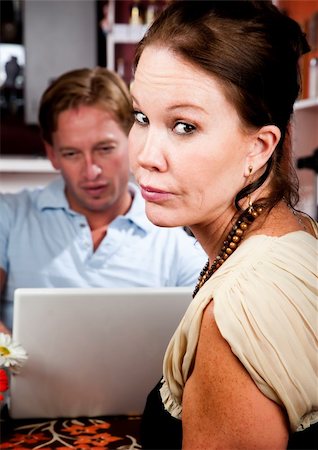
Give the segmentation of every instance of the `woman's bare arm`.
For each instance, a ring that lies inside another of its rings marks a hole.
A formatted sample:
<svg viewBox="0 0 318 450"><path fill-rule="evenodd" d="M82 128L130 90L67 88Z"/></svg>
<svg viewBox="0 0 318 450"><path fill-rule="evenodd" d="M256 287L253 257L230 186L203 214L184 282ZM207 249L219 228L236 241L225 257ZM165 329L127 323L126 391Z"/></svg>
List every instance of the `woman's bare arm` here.
<svg viewBox="0 0 318 450"><path fill-rule="evenodd" d="M183 410L182 414L183 430L183 450L237 449L246 450L270 450L286 449L288 440L288 426L286 418L281 408L274 402L263 395L238 359L232 352L228 344L221 335L215 321L213 311L213 302L211 302L204 312L196 357L194 370L186 384L183 399Z"/></svg>

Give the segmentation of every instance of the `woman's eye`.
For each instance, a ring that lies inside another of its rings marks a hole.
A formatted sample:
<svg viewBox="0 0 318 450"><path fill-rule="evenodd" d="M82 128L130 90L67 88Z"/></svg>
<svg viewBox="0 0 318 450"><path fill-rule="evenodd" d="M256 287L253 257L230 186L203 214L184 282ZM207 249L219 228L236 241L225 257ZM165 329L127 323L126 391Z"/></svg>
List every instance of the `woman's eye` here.
<svg viewBox="0 0 318 450"><path fill-rule="evenodd" d="M134 111L134 113L135 121L139 124L143 125L147 125L149 123L148 119L142 112L138 111Z"/></svg>
<svg viewBox="0 0 318 450"><path fill-rule="evenodd" d="M190 124L183 122L177 122L175 126L174 125L174 129L176 133L181 135L184 134L189 134L193 132L196 128L196 127Z"/></svg>

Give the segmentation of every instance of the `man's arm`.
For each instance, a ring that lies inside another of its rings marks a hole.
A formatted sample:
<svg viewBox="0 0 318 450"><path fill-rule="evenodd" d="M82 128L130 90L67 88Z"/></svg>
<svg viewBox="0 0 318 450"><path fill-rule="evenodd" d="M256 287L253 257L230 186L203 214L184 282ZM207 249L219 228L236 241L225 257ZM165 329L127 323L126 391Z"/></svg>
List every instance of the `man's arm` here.
<svg viewBox="0 0 318 450"><path fill-rule="evenodd" d="M0 270L0 294L2 298L2 296L3 293L6 281L6 273L1 267ZM8 334L11 334L7 327L5 326L3 322L0 321L0 332ZM1 298L0 299L0 304L1 302Z"/></svg>

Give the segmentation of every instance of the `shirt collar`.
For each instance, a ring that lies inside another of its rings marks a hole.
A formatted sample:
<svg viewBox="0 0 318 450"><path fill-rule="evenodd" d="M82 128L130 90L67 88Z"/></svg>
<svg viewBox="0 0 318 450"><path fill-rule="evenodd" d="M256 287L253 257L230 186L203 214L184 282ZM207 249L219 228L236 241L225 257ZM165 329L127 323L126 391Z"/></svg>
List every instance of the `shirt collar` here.
<svg viewBox="0 0 318 450"><path fill-rule="evenodd" d="M69 213L69 214L76 215L77 213L71 210L65 195L65 183L62 176L58 176L54 181L49 184L43 189L38 198L37 205L40 210L49 209L63 209ZM127 213L121 217L132 222L137 226L146 232L150 232L154 226L148 219L145 213L145 203L138 187L135 183L129 182L128 188L133 198L131 206Z"/></svg>
<svg viewBox="0 0 318 450"><path fill-rule="evenodd" d="M133 183L129 183L128 187L131 194L132 194L133 200L131 206L129 210L124 217L133 222L140 228L144 230L145 232L149 232L153 229L154 225L150 222L146 215L145 210L145 202L143 198L137 185Z"/></svg>
<svg viewBox="0 0 318 450"><path fill-rule="evenodd" d="M75 214L75 212L70 209L68 202L65 195L65 184L62 176L58 176L58 177L46 186L39 195L37 202L37 206L40 210L49 209L64 209L70 213Z"/></svg>

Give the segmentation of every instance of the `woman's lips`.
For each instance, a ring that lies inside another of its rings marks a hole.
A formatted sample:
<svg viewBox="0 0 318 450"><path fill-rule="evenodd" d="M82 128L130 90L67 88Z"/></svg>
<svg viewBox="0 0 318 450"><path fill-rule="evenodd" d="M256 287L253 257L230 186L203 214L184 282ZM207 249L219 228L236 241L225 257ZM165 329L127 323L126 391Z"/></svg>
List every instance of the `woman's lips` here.
<svg viewBox="0 0 318 450"><path fill-rule="evenodd" d="M171 193L154 187L141 185L141 193L144 199L149 202L161 202L166 200L170 198L172 194Z"/></svg>

